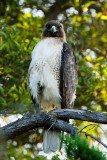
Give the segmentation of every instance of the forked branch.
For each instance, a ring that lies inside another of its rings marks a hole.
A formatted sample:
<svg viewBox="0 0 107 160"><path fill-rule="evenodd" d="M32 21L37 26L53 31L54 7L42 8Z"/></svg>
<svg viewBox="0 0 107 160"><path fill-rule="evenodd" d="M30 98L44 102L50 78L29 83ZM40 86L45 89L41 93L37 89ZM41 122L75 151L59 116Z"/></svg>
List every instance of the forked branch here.
<svg viewBox="0 0 107 160"><path fill-rule="evenodd" d="M62 120L74 119L78 119L79 120L93 122L98 123L107 124L107 114L102 113L98 112L94 112L85 110L71 109L63 109L59 111L52 111L48 113L44 112L43 112L40 114L33 114L27 113L20 119L16 120L16 121L9 124L1 128L0 135L6 137L6 139L11 139L17 136L19 136L24 133L25 133L30 130L41 127L44 127L49 129L52 128L65 132L70 133L72 136L78 133L78 129L74 126L73 126L68 123ZM89 136L88 134L87 136ZM104 146L106 146L105 144Z"/></svg>

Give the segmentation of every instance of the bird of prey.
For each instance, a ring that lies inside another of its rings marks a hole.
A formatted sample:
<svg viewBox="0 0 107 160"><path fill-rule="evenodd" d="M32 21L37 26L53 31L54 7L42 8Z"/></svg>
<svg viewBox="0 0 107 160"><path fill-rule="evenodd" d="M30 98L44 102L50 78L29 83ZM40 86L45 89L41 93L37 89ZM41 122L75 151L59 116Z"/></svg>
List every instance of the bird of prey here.
<svg viewBox="0 0 107 160"><path fill-rule="evenodd" d="M32 53L32 59L29 67L28 74L28 83L30 91L31 97L37 112L40 112L40 108L42 107L44 112L45 111L50 111L54 109L68 108L73 107L74 99L75 101L75 96L77 81L77 68L75 56L70 46L66 41L66 36L63 27L63 25L59 22L55 20L51 20L46 24L42 33L42 37L35 47ZM44 129L43 138L43 144L44 152L48 153L50 152L54 152L59 148L60 142L59 144L59 139L57 133L59 133L55 130L49 129L51 130Z"/></svg>

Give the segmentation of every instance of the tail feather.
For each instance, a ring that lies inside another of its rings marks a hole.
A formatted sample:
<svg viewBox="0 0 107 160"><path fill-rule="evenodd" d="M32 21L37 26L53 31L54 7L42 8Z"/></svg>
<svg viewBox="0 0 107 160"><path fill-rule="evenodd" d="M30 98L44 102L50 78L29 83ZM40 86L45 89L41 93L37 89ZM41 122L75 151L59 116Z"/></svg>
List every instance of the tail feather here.
<svg viewBox="0 0 107 160"><path fill-rule="evenodd" d="M58 135L59 132L58 131L50 130L52 129L48 130L44 129L43 138L43 148L45 153L47 153L54 152L58 150L60 145L60 141Z"/></svg>

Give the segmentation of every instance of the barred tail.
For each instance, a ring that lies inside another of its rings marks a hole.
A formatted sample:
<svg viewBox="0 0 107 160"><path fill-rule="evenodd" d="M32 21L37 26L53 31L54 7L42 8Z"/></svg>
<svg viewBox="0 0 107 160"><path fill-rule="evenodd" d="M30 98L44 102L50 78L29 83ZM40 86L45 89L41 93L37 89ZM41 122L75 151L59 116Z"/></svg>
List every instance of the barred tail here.
<svg viewBox="0 0 107 160"><path fill-rule="evenodd" d="M50 130L44 129L43 136L43 148L45 153L47 153L54 152L58 150L60 146L60 141L58 135L59 132L57 131L55 131L51 129Z"/></svg>

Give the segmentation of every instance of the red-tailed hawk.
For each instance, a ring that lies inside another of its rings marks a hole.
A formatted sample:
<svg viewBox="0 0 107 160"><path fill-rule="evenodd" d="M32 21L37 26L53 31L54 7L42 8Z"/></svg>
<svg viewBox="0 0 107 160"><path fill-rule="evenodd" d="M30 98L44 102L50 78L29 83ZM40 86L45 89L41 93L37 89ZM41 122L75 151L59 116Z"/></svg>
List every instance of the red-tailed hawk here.
<svg viewBox="0 0 107 160"><path fill-rule="evenodd" d="M40 41L35 47L32 53L32 58L29 69L28 74L28 84L30 89L30 93L35 107L37 112L39 112L41 106L45 111L49 111L56 108L56 109L67 108L73 107L74 99L75 101L75 96L77 80L77 69L75 56L71 48L67 42L66 43L66 38L63 26L60 22L53 20L51 20L46 24L42 33L42 37ZM51 129L47 131L45 128L44 132L43 141L44 152L48 153L56 151L59 147L59 139L57 134L58 132Z"/></svg>

